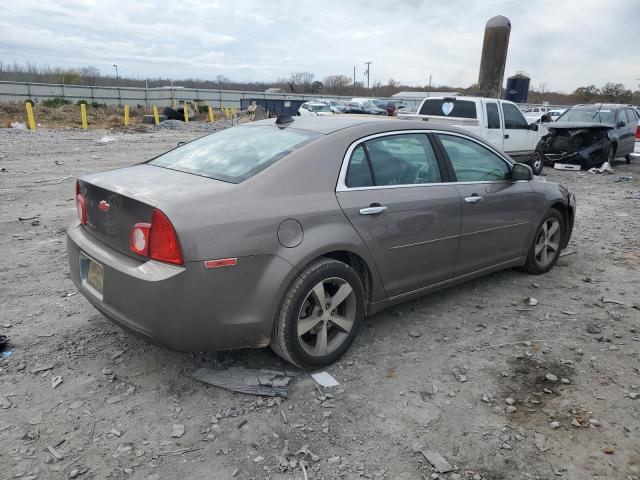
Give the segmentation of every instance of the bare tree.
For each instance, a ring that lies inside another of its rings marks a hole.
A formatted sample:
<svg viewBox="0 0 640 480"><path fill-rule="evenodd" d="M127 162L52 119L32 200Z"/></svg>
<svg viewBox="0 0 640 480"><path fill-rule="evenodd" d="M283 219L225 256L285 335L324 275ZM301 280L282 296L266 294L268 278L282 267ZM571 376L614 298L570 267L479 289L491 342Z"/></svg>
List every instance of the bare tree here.
<svg viewBox="0 0 640 480"><path fill-rule="evenodd" d="M94 66L88 66L80 69L79 74L84 83L91 86L95 86L97 81L101 76L100 70Z"/></svg>

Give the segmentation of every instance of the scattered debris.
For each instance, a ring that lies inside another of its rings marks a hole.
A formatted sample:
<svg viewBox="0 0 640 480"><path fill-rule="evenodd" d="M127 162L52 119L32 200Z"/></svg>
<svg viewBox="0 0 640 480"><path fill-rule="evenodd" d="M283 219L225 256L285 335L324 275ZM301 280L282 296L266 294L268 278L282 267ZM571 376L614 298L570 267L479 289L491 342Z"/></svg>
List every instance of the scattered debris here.
<svg viewBox="0 0 640 480"><path fill-rule="evenodd" d="M559 256L560 257L571 255L576 253L576 251L571 249L567 250L566 249L562 251Z"/></svg>
<svg viewBox="0 0 640 480"><path fill-rule="evenodd" d="M580 165L573 164L569 164L555 163L554 165L554 169L560 170L575 171L580 171L581 169Z"/></svg>
<svg viewBox="0 0 640 480"><path fill-rule="evenodd" d="M630 181L634 178L631 176L619 176L613 181L616 183L618 183L626 181Z"/></svg>
<svg viewBox="0 0 640 480"><path fill-rule="evenodd" d="M537 299L532 297L527 297L529 298L525 299L525 303L530 306L534 306L538 305L538 301Z"/></svg>
<svg viewBox="0 0 640 480"><path fill-rule="evenodd" d="M0 335L0 351L4 350L4 349L8 343L8 337L5 335Z"/></svg>
<svg viewBox="0 0 640 480"><path fill-rule="evenodd" d="M588 170L589 173L596 174L610 174L614 171L609 162L605 162L598 168L594 167Z"/></svg>
<svg viewBox="0 0 640 480"><path fill-rule="evenodd" d="M290 381L295 374L293 372L283 371L247 369L242 367L231 367L225 370L216 370L203 368L199 369L194 373L193 378L202 382L230 390L248 394L263 396L277 396L286 397L288 394L288 385Z"/></svg>
<svg viewBox="0 0 640 480"><path fill-rule="evenodd" d="M55 367L52 365L45 365L47 366L43 366L37 367L31 370L31 373L34 374L41 373L50 370L51 370Z"/></svg>
<svg viewBox="0 0 640 480"><path fill-rule="evenodd" d="M114 137L105 136L101 138L97 143L104 144L116 141L117 139Z"/></svg>
<svg viewBox="0 0 640 480"><path fill-rule="evenodd" d="M53 376L51 380L51 384L53 389L54 389L58 386L63 382L62 376L58 376Z"/></svg>
<svg viewBox="0 0 640 480"><path fill-rule="evenodd" d="M321 458L317 455L310 451L307 445L303 445L296 453L296 455L303 455L304 457L308 457L310 458L312 462L318 462Z"/></svg>
<svg viewBox="0 0 640 480"><path fill-rule="evenodd" d="M322 371L317 373L311 374L311 377L321 386L326 388L333 387L340 385L338 381L326 371Z"/></svg>
<svg viewBox="0 0 640 480"><path fill-rule="evenodd" d="M171 437L176 438L180 438L184 435L185 431L185 429L184 425L180 424L173 424L171 430Z"/></svg>
<svg viewBox="0 0 640 480"><path fill-rule="evenodd" d="M26 123L20 122L11 122L10 125L11 128L21 130L27 130L27 128Z"/></svg>
<svg viewBox="0 0 640 480"><path fill-rule="evenodd" d="M454 470L450 463L436 451L428 449L424 449L420 451L420 452L439 473L446 473Z"/></svg>

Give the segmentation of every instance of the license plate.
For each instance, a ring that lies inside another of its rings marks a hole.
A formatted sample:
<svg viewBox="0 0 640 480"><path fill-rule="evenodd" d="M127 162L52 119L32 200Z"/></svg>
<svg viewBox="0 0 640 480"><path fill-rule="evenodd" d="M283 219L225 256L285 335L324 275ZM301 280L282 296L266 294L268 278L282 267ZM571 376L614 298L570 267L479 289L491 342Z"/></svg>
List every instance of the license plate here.
<svg viewBox="0 0 640 480"><path fill-rule="evenodd" d="M87 284L101 294L103 293L103 285L104 269L102 265L98 263L93 260L89 259L89 263L87 273Z"/></svg>

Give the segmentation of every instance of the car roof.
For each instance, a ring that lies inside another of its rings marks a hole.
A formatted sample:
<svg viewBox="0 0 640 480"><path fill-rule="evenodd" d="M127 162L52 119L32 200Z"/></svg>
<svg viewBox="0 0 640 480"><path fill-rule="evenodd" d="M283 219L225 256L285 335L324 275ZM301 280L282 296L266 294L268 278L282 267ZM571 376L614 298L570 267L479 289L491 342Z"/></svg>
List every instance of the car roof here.
<svg viewBox="0 0 640 480"><path fill-rule="evenodd" d="M425 122L421 120L397 119L393 119L386 117L367 115L332 115L330 116L297 116L293 117L293 122L286 124L286 128L292 128L310 131L326 135L342 130L354 127L369 125L372 131L419 130L436 130L463 134L470 137L479 138L473 133L457 126L434 122ZM275 119L268 119L249 123L244 125L253 125L276 126Z"/></svg>
<svg viewBox="0 0 640 480"><path fill-rule="evenodd" d="M597 103L593 104L579 104L574 106L573 108L578 108L576 109L585 108L591 108L596 107L600 109L609 109L622 108L629 107L629 105L622 104L600 103Z"/></svg>

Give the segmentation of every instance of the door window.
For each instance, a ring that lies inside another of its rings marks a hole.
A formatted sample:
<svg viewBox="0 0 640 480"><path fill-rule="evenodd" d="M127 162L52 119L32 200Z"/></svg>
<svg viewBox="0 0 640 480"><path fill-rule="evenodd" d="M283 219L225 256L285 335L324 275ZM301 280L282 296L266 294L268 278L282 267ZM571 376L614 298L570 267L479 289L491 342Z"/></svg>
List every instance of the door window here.
<svg viewBox="0 0 640 480"><path fill-rule="evenodd" d="M458 182L487 181L495 181L508 180L510 177L510 171L506 162L498 156L486 148L475 142L465 138L451 135L439 134L440 139L452 164Z"/></svg>
<svg viewBox="0 0 640 480"><path fill-rule="evenodd" d="M529 126L526 120L518 108L514 105L506 103L502 103L503 114L504 118L505 125L505 129L519 129L528 130Z"/></svg>
<svg viewBox="0 0 640 480"><path fill-rule="evenodd" d="M351 188L367 186L388 186L439 183L442 179L435 153L426 134L402 134L380 137L367 141L355 149L350 160L345 180L346 186Z"/></svg>
<svg viewBox="0 0 640 480"><path fill-rule="evenodd" d="M497 103L492 102L486 104L487 112L487 123L488 129L500 129L500 121Z"/></svg>

